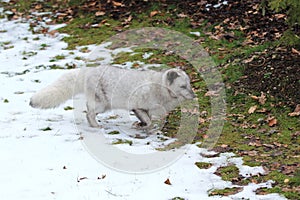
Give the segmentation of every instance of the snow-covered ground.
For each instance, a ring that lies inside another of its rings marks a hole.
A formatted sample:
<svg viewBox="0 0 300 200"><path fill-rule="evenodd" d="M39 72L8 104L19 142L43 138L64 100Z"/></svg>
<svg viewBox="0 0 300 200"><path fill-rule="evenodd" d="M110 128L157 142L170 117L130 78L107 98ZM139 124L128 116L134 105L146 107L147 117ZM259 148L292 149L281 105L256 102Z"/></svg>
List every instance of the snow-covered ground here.
<svg viewBox="0 0 300 200"><path fill-rule="evenodd" d="M29 30L29 22L11 21L0 19L0 146L0 199L7 200L17 200L76 199L80 200L91 199L128 199L132 200L145 199L165 200L179 197L192 200L201 199L285 199L278 194L256 195L254 191L258 188L271 187L272 180L265 183L257 184L252 183L243 187L243 191L228 197L208 196L209 191L219 188L234 187L233 183L224 181L214 173L218 167L233 164L239 168L242 176L247 176L265 172L262 167L249 167L243 165L242 159L231 153L224 153L214 157L203 157L203 154L210 154L204 149L199 148L195 145L188 145L183 155L171 164L155 171L142 173L128 173L113 169L109 166L97 161L84 146L79 127L89 126L84 120L75 126L74 119L74 110L64 110L66 106L74 107L71 100L56 109L50 110L37 110L29 107L29 100L33 93L55 80L59 76L67 71L67 69L50 69L50 66L84 66L84 60L75 57L87 58L90 53L82 53L80 49L71 51L65 49L68 45L60 40L64 35L34 34ZM132 151L155 151L155 147L162 145L157 136L152 136L145 138L130 138L130 128L122 132L115 122L115 113L109 113L106 127L110 128L96 130L97 134L104 134L110 144L117 138L122 139L131 139L134 144L119 144L120 149ZM103 47L103 63L111 63L113 52ZM199 169L194 162L206 162L214 164L210 169ZM112 130L120 130L120 134L114 136L106 134ZM58 55L63 55L63 59L57 59ZM89 132L89 128L81 128ZM170 184L166 184L165 180L169 180ZM58 28L53 25L50 29ZM95 46L89 46L90 50Z"/></svg>

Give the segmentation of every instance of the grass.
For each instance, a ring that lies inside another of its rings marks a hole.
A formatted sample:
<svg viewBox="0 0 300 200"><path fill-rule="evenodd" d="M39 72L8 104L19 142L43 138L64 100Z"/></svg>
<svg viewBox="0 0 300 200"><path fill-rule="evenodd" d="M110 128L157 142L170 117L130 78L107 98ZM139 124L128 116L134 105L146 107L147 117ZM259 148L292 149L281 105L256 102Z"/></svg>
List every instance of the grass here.
<svg viewBox="0 0 300 200"><path fill-rule="evenodd" d="M203 169L207 169L211 167L213 165L211 163L201 162L196 162L195 164L198 168Z"/></svg>
<svg viewBox="0 0 300 200"><path fill-rule="evenodd" d="M104 22L106 23L100 25L100 27L96 28L89 28L88 26L91 24L97 23L93 20L96 20L91 16L85 16L81 18L76 18L69 23L68 26L66 26L60 29L60 32L68 33L70 35L69 37L65 37L63 40L69 44L68 49L75 49L76 46L81 46L93 44L99 44L101 43L110 37L117 33L118 32L113 30L113 27L120 26L121 24L120 22L112 19L102 19L107 22Z"/></svg>
<svg viewBox="0 0 300 200"><path fill-rule="evenodd" d="M243 188L236 187L232 187L232 188L216 189L214 189L209 191L209 196L219 195L222 196L226 196L235 194L243 190L241 189Z"/></svg>
<svg viewBox="0 0 300 200"><path fill-rule="evenodd" d="M133 143L131 140L128 140L118 139L112 143L113 145L122 144L127 144L131 146Z"/></svg>
<svg viewBox="0 0 300 200"><path fill-rule="evenodd" d="M227 166L218 168L217 172L216 173L220 175L222 178L222 180L227 181L231 181L232 183L233 179L234 179L238 177L239 175L239 169L234 165L231 165Z"/></svg>

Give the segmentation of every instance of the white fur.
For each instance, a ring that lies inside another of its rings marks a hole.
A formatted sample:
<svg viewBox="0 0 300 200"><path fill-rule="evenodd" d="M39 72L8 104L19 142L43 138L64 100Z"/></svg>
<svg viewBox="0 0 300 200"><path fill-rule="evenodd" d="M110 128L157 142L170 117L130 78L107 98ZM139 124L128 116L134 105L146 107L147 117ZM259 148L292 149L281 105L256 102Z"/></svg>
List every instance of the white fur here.
<svg viewBox="0 0 300 200"><path fill-rule="evenodd" d="M102 113L110 109L124 109L133 111L141 121L141 125L146 128L150 126L152 117L155 116L162 116L173 109L186 99L191 99L195 97L190 85L189 79L184 71L177 69L170 69L162 72L150 71L141 71L124 69L108 66L101 66L96 68L87 68L74 70L64 75L52 84L41 90L32 96L30 103L31 107L46 109L56 107L78 93L85 93L87 101L87 118L91 126L95 127L99 126L95 119L97 113Z"/></svg>

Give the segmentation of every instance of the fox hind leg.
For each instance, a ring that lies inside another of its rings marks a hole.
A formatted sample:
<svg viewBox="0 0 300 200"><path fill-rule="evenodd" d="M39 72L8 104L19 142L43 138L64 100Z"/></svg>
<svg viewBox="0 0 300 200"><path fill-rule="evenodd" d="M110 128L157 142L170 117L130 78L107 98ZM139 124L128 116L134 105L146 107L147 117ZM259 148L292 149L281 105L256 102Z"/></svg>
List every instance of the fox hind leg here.
<svg viewBox="0 0 300 200"><path fill-rule="evenodd" d="M151 119L148 112L146 110L142 109L134 109L132 110L136 116L140 121L137 125L136 128L141 129L146 129L150 127L151 125Z"/></svg>
<svg viewBox="0 0 300 200"><path fill-rule="evenodd" d="M95 127L100 127L97 120L96 119L97 114L105 112L105 105L102 104L102 103L94 101L88 101L86 105L87 105L87 113L86 118L87 116L87 121L89 122L90 126Z"/></svg>

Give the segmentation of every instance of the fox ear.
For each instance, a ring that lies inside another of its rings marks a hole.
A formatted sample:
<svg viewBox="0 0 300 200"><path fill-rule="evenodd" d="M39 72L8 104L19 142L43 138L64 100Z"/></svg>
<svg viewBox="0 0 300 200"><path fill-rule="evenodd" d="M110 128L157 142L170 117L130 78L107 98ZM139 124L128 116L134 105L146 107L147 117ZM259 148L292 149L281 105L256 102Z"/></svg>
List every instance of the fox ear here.
<svg viewBox="0 0 300 200"><path fill-rule="evenodd" d="M178 73L175 71L170 71L168 72L167 73L167 79L170 85L172 84L177 77L179 77Z"/></svg>

